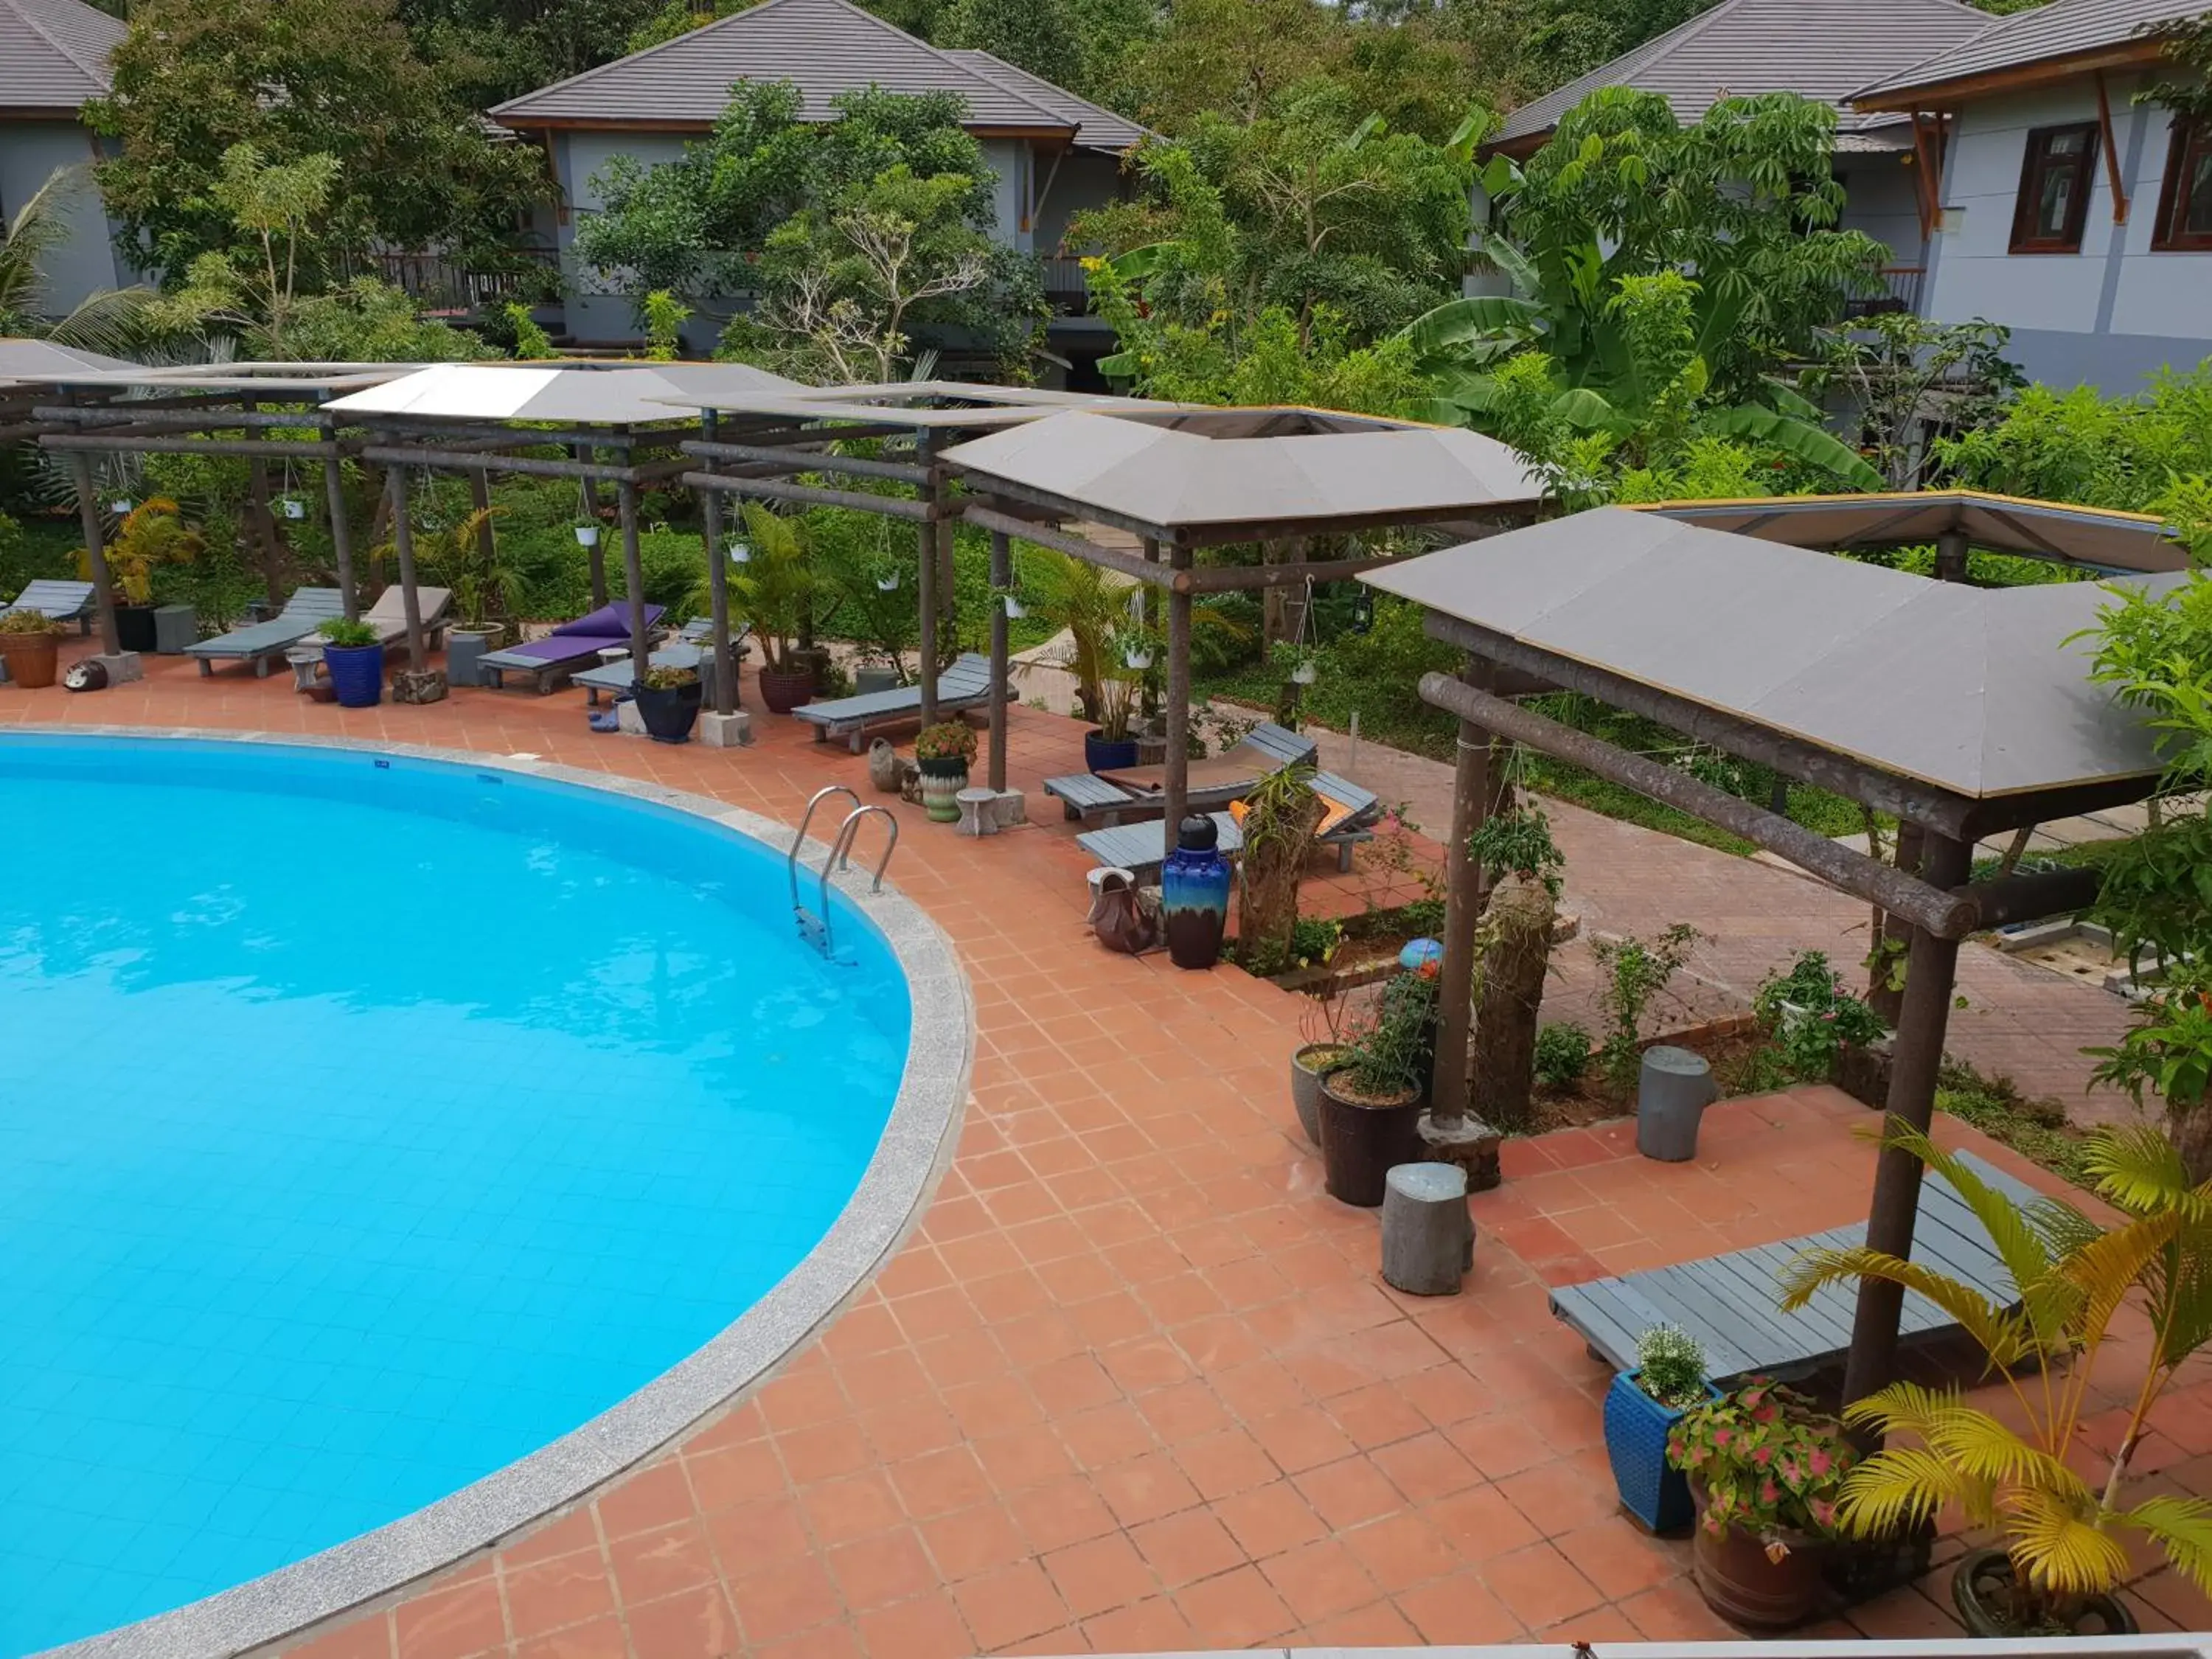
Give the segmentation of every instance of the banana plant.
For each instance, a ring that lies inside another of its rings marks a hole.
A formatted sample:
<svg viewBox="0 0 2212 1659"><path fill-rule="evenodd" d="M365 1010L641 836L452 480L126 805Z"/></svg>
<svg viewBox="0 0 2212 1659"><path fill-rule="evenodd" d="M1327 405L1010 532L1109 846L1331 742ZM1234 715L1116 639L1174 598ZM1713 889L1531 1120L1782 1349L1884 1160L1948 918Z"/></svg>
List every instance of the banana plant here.
<svg viewBox="0 0 2212 1659"><path fill-rule="evenodd" d="M2010 1561L2012 1613L2028 1628L2065 1628L2083 1601L2112 1595L2131 1571L2125 1541L2132 1535L2157 1547L2182 1576L2212 1591L2212 1502L2160 1494L2124 1502L2124 1480L2163 1391L2212 1334L2212 1182L2193 1184L2173 1146L2150 1125L2099 1128L2086 1143L2086 1165L2100 1195L2122 1213L2109 1227L2056 1198L2021 1206L1922 1133L1893 1118L1882 1144L1908 1152L1948 1182L1986 1231L2018 1295L2011 1303L1931 1267L1860 1245L1804 1251L1784 1273L1783 1309L1796 1311L1825 1285L1887 1281L1923 1297L1953 1318L1980 1347L2008 1393L2005 1420L1949 1389L1898 1382L1845 1407L1847 1423L1900 1439L1859 1463L1844 1482L1837 1518L1847 1534L1883 1536L1955 1505L1970 1524L1993 1530ZM2124 1423L2098 1484L2079 1471L2094 1454L2084 1420L2100 1407L2091 1386L2103 1355L2107 1385L2117 1365L2133 1374ZM2145 1318L2148 1341L2114 1332L2115 1321L2130 1304Z"/></svg>

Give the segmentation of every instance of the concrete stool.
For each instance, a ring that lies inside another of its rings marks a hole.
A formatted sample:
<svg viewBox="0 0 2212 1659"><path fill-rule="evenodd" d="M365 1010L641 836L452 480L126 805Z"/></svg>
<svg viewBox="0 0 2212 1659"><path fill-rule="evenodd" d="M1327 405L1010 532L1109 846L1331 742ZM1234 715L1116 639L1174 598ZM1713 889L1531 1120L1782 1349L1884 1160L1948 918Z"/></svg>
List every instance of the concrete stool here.
<svg viewBox="0 0 2212 1659"><path fill-rule="evenodd" d="M1474 1232L1467 1202L1467 1173L1456 1165L1437 1163L1398 1164L1388 1172L1382 1214L1382 1264L1383 1278L1393 1286L1409 1294L1437 1296L1459 1293L1464 1274L1471 1268Z"/></svg>
<svg viewBox="0 0 2212 1659"><path fill-rule="evenodd" d="M1660 1161L1685 1162L1695 1159L1702 1111L1717 1096L1708 1062L1695 1053L1678 1047L1661 1045L1644 1050L1640 1069L1637 1123L1637 1146L1641 1155Z"/></svg>
<svg viewBox="0 0 2212 1659"><path fill-rule="evenodd" d="M960 812L956 832L965 836L979 837L998 834L999 823L996 813L997 792L981 787L969 787L957 791L955 798Z"/></svg>

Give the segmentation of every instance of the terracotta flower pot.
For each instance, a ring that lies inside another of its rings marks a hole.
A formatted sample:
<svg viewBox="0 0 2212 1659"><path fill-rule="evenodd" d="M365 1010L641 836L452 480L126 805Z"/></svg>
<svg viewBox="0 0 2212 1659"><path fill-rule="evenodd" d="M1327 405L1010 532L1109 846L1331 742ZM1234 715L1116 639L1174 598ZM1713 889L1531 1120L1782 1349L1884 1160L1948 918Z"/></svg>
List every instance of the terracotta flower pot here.
<svg viewBox="0 0 2212 1659"><path fill-rule="evenodd" d="M55 684L58 672L58 636L47 634L0 634L0 661L5 664L10 681L25 689L43 689Z"/></svg>
<svg viewBox="0 0 2212 1659"><path fill-rule="evenodd" d="M1809 1537L1791 1538L1778 1561L1771 1557L1765 1542L1757 1535L1731 1527L1717 1536L1703 1524L1706 1502L1702 1483L1692 1479L1691 1489L1697 1516L1692 1548L1693 1578L1702 1596L1714 1611L1735 1625L1753 1630L1783 1630L1807 1622L1820 1607L1825 1589L1824 1568L1827 1548L1823 1540Z"/></svg>

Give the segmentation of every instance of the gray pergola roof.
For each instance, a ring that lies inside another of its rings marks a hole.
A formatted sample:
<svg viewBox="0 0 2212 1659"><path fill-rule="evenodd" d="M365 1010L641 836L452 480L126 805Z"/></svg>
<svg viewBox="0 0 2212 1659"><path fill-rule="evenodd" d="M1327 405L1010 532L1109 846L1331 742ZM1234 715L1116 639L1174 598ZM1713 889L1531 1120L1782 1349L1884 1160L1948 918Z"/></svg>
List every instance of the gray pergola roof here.
<svg viewBox="0 0 2212 1659"><path fill-rule="evenodd" d="M1666 96L1679 121L1694 123L1721 97L1790 91L1839 107L1839 127L1846 132L1896 121L1896 117L1856 115L1846 107L1850 94L1868 81L1951 48L1988 27L1990 15L1954 0L1723 0L1683 24L1512 112L1491 142L1510 147L1547 134L1571 106L1601 87L1626 86Z"/></svg>
<svg viewBox="0 0 2212 1659"><path fill-rule="evenodd" d="M2055 73L2112 54L2124 59L2148 60L2159 55L2154 35L2161 25L2204 15L2212 9L2212 0L2051 0L2050 3L1985 21L1981 30L1962 44L1929 52L1897 70L1863 83L1850 97L1862 109L1905 109L1943 100L1948 88L2048 64Z"/></svg>
<svg viewBox="0 0 2212 1659"><path fill-rule="evenodd" d="M0 0L0 113L47 112L70 117L90 99L104 96L110 89L109 55L127 33L124 22L79 0Z"/></svg>
<svg viewBox="0 0 2212 1659"><path fill-rule="evenodd" d="M496 121L515 129L581 126L618 130L709 128L723 112L736 82L789 82L799 90L803 121L834 120L836 97L874 88L906 95L950 92L963 100L971 130L1067 140L1085 149L1123 149L1143 132L1124 118L983 53L951 52L931 46L848 0L763 0L762 3L660 44L499 105L489 112Z"/></svg>
<svg viewBox="0 0 2212 1659"><path fill-rule="evenodd" d="M1939 581L1619 508L1599 508L1390 566L1361 579L1481 630L1802 740L1869 767L1973 799L2155 776L2161 769L2147 722L2087 679L2091 647L2069 637L2093 625L2111 596L2100 584L2072 583L1990 590Z"/></svg>
<svg viewBox="0 0 2212 1659"><path fill-rule="evenodd" d="M2156 515L2037 501L1966 490L1656 503L1638 508L1683 522L1795 546L1822 550L1898 546L1929 542L1956 531L1983 549L2107 570L2151 573L2185 570L2191 563L2186 549L2172 538L2170 526Z"/></svg>
<svg viewBox="0 0 2212 1659"><path fill-rule="evenodd" d="M741 386L690 386L663 400L676 406L739 415L782 416L796 422L902 425L918 430L990 430L1038 420L1072 409L1157 410L1180 408L1142 399L1029 387L945 381L901 381L816 387L791 383L748 391Z"/></svg>
<svg viewBox="0 0 2212 1659"><path fill-rule="evenodd" d="M114 359L96 359L94 367L57 368L35 377L49 386L117 390L160 390L228 394L262 394L289 401L368 388L411 374L420 366L410 363L251 362L147 367Z"/></svg>
<svg viewBox="0 0 2212 1659"><path fill-rule="evenodd" d="M0 337L0 383L53 384L55 375L105 375L137 371L139 366L125 360L67 347L39 338Z"/></svg>
<svg viewBox="0 0 2212 1659"><path fill-rule="evenodd" d="M802 389L799 383L746 365L708 363L599 364L577 363L456 363L428 366L327 404L337 413L462 420L549 422L590 425L639 425L682 419L680 404L696 397L774 395Z"/></svg>
<svg viewBox="0 0 2212 1659"><path fill-rule="evenodd" d="M1495 441L1465 430L1297 409L1072 410L946 449L941 457L979 491L1006 493L1079 517L1088 516L1186 540L1243 539L1257 527L1281 526L1280 534L1317 533L1366 524L1407 524L1534 504L1544 492L1518 453Z"/></svg>

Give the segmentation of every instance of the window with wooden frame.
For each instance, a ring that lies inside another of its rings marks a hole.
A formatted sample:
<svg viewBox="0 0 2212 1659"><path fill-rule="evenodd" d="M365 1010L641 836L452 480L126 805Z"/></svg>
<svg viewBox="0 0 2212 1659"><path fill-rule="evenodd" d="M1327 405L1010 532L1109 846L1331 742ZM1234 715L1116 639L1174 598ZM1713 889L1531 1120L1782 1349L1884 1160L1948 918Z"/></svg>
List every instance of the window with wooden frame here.
<svg viewBox="0 0 2212 1659"><path fill-rule="evenodd" d="M2028 133L2010 246L2012 253L2077 252L2081 247L2093 183L2099 129L2094 122L2034 129Z"/></svg>
<svg viewBox="0 0 2212 1659"><path fill-rule="evenodd" d="M2176 115L2172 125L2169 151L2153 235L2152 247L2157 251L2212 252L2212 118Z"/></svg>

